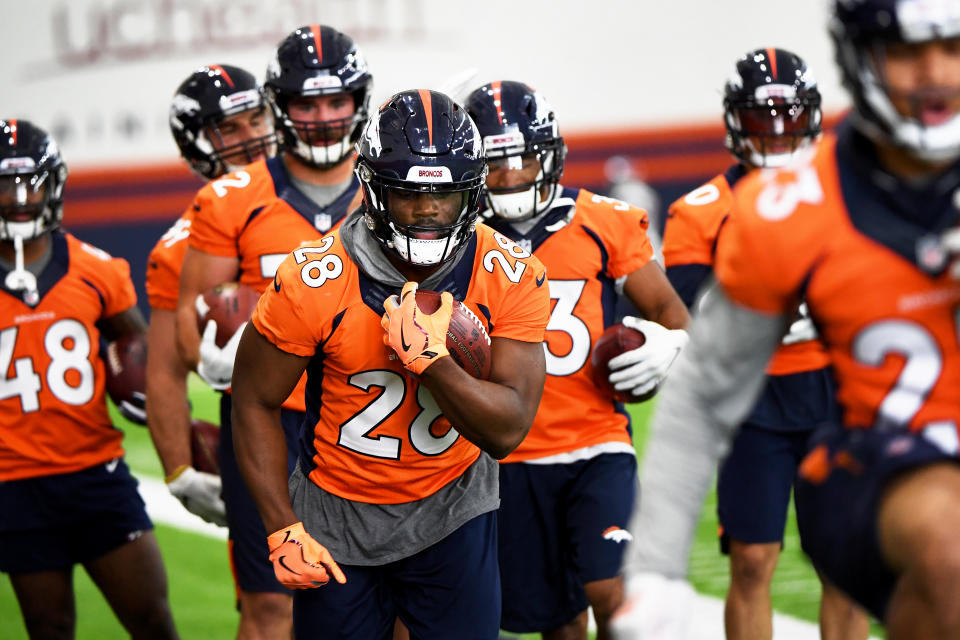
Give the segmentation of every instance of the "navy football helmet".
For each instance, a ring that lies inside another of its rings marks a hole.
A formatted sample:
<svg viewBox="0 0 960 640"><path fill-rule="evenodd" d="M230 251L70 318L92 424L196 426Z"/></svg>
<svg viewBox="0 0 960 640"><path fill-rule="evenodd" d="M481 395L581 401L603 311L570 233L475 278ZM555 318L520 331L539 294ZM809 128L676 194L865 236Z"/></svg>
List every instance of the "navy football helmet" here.
<svg viewBox="0 0 960 640"><path fill-rule="evenodd" d="M172 100L169 117L170 129L182 156L194 172L207 179L213 179L225 173L264 156L272 156L276 148L276 138L271 125L269 134L226 146L218 126L228 117L251 110L264 110L266 106L261 87L252 74L238 67L227 65L210 65L198 68L180 84ZM264 118L271 117L265 112Z"/></svg>
<svg viewBox="0 0 960 640"><path fill-rule="evenodd" d="M891 89L886 81L882 63L889 45L906 45L960 37L960 4L954 0L836 0L830 30L844 85L852 93L856 125L867 134L911 151L916 157L930 161L946 161L960 156L960 112L935 125L924 125L919 117L919 110L926 104L949 107L960 96L960 87L933 87L905 96L915 113L901 116L891 101Z"/></svg>
<svg viewBox="0 0 960 640"><path fill-rule="evenodd" d="M297 29L281 41L267 70L266 91L273 108L285 149L304 162L318 168L330 167L339 163L351 153L364 125L368 118L372 79L361 51L350 37L326 25L308 25ZM350 118L326 122L312 122L292 120L288 108L291 98L334 95L346 93L353 97L355 113Z"/></svg>
<svg viewBox="0 0 960 640"><path fill-rule="evenodd" d="M494 214L507 219L524 220L546 211L559 191L558 184L563 171L566 149L553 111L540 93L523 83L511 81L496 81L479 87L468 96L465 105L482 135L487 162L505 162L510 169L522 169L524 159L536 159L539 163L539 171L530 183L505 187L485 187L486 202Z"/></svg>
<svg viewBox="0 0 960 640"><path fill-rule="evenodd" d="M419 266L438 265L456 255L456 250L471 238L475 229L486 171L480 134L465 110L444 94L429 90L407 90L394 95L371 117L357 145L358 157L356 173L361 181L367 225L381 244L406 263ZM457 197L455 212L451 224L440 226L405 224L391 214L391 200L417 197L423 193L440 197Z"/></svg>
<svg viewBox="0 0 960 640"><path fill-rule="evenodd" d="M34 239L59 227L63 213L63 190L68 171L55 141L47 132L26 120L10 119L0 121L0 194L4 195L0 203L0 240L24 240Z"/></svg>
<svg viewBox="0 0 960 640"><path fill-rule="evenodd" d="M738 59L734 70L724 86L724 119L727 132L725 143L728 150L744 164L754 167L778 167L786 164L796 151L820 135L822 126L821 97L812 73L800 57L786 49L766 48L748 52Z"/></svg>

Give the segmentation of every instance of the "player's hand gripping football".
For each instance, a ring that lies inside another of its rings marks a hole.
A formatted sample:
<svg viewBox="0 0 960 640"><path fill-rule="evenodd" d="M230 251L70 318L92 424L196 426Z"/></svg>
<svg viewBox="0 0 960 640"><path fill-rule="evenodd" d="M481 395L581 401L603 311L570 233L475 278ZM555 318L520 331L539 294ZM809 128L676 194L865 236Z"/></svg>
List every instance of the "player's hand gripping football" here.
<svg viewBox="0 0 960 640"><path fill-rule="evenodd" d="M186 509L208 522L221 526L227 526L224 503L221 497L222 486L220 477L209 473L200 472L188 465L183 465L166 477L166 483L169 490L183 505Z"/></svg>
<svg viewBox="0 0 960 640"><path fill-rule="evenodd" d="M197 368L197 374L215 390L221 391L230 387L232 379L233 368L240 339L247 323L242 324L236 331L223 348L218 347L215 341L217 330L217 322L209 319L204 329L199 349L199 362Z"/></svg>
<svg viewBox="0 0 960 640"><path fill-rule="evenodd" d="M426 313L420 310L416 303L415 296L418 285L414 282L406 282L403 287L399 299L395 294L384 301L385 312L381 320L381 325L386 332L384 343L395 350L404 366L409 370L419 375L440 358L449 355L446 345L446 336L453 310L453 296L448 292L442 292L440 307L432 313Z"/></svg>
<svg viewBox="0 0 960 640"><path fill-rule="evenodd" d="M687 623L690 617L690 609L694 593L692 588L685 580L671 579L657 573L641 573L627 578L625 600L613 615L610 623L613 636L616 640L682 640L686 637Z"/></svg>
<svg viewBox="0 0 960 640"><path fill-rule="evenodd" d="M322 586L329 582L331 574L338 583L346 583L346 577L327 549L315 540L305 530L301 521L268 535L269 558L273 565L278 582L291 589L304 589Z"/></svg>
<svg viewBox="0 0 960 640"><path fill-rule="evenodd" d="M687 332L681 329L671 330L657 323L626 315L621 322L626 326L642 332L646 339L643 345L613 358L608 363L610 370L609 380L617 391L629 391L634 395L642 395L655 388L664 378L679 353L689 340Z"/></svg>

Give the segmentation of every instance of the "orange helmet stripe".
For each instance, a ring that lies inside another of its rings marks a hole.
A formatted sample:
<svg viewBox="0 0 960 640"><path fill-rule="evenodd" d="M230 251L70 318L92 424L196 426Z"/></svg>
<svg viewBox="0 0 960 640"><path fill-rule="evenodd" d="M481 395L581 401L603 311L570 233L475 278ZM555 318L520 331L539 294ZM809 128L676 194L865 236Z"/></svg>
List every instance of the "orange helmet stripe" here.
<svg viewBox="0 0 960 640"><path fill-rule="evenodd" d="M314 24L316 25L311 25L311 30L313 34L314 44L318 62L323 62L322 45L321 28L319 24Z"/></svg>
<svg viewBox="0 0 960 640"><path fill-rule="evenodd" d="M433 146L432 139L432 98L430 90L420 89L419 94L425 110L425 115L428 131L428 137L430 146Z"/></svg>
<svg viewBox="0 0 960 640"><path fill-rule="evenodd" d="M498 119L498 124L503 125L503 116L501 108L501 81L495 81L491 83L491 87L493 94L494 104L496 108Z"/></svg>
<svg viewBox="0 0 960 640"><path fill-rule="evenodd" d="M229 74L219 65L210 65L209 68L218 72L222 75L227 82L231 88L235 88L235 84Z"/></svg>
<svg viewBox="0 0 960 640"><path fill-rule="evenodd" d="M11 143L13 147L17 145L17 119L13 119L8 121L9 126L11 133Z"/></svg>
<svg viewBox="0 0 960 640"><path fill-rule="evenodd" d="M776 48L767 48L766 53L770 63L771 71L773 80L777 80L777 69Z"/></svg>

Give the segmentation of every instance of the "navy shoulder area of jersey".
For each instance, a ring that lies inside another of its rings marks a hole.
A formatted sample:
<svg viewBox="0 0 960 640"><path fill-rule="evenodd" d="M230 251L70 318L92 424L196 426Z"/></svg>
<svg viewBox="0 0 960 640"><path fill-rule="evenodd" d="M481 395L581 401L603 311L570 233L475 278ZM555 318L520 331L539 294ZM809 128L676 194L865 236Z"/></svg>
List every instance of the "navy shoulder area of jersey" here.
<svg viewBox="0 0 960 640"><path fill-rule="evenodd" d="M276 196L285 202L320 232L325 233L349 214L349 206L360 186L359 180L355 175L351 175L350 186L331 203L322 207L301 191L292 181L281 157L277 156L266 161L267 170L272 178Z"/></svg>
<svg viewBox="0 0 960 640"><path fill-rule="evenodd" d="M838 128L836 151L836 159L843 200L847 214L853 225L859 232L890 249L928 273L938 276L947 267L948 257L940 247L939 236L947 229L957 224L959 216L954 194L960 186L960 163L956 163L931 182L920 186L904 185L903 181L887 173L879 164L873 144L846 120Z"/></svg>
<svg viewBox="0 0 960 640"><path fill-rule="evenodd" d="M748 173L747 168L743 165L739 163L735 163L728 168L723 174L723 175L726 180L729 187L733 189L737 183Z"/></svg>
<svg viewBox="0 0 960 640"><path fill-rule="evenodd" d="M52 245L52 254L49 262L37 277L37 290L35 294L27 291L9 289L6 285L6 277L11 271L0 265L0 288L5 293L32 306L36 306L62 278L68 274L71 266L67 237L63 231L56 231L50 234Z"/></svg>
<svg viewBox="0 0 960 640"><path fill-rule="evenodd" d="M575 213L576 200L581 190L564 187L557 195L549 210L545 212L536 224L525 233L519 231L508 221L493 214L484 220L485 224L519 244L528 251L533 253L555 232L568 225Z"/></svg>

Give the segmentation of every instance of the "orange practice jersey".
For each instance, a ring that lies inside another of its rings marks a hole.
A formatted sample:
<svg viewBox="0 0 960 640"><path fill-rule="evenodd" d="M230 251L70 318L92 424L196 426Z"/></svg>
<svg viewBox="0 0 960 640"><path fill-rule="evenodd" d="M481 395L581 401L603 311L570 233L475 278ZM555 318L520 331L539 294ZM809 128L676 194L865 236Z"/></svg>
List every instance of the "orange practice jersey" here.
<svg viewBox="0 0 960 640"><path fill-rule="evenodd" d="M552 207L528 234L519 235L505 220L492 217L489 224L533 251L548 270L552 310L545 341L547 377L542 400L532 428L522 444L502 462L518 462L551 456L607 442L631 443L626 415L617 411L613 400L599 391L593 382L590 356L594 342L613 321L617 297L614 281L646 265L653 257L652 247L646 233L649 223L647 213L620 201L583 190L563 189Z"/></svg>
<svg viewBox="0 0 960 640"><path fill-rule="evenodd" d="M333 229L360 200L359 185L357 179L345 193L327 207L320 208L291 183L279 158L259 161L211 182L201 189L194 204L195 214L189 234L189 246L209 254L240 260L239 281L262 292L271 284L278 267L289 252L300 246L302 242ZM303 396L305 377L285 403L285 408L301 411L305 408Z"/></svg>
<svg viewBox="0 0 960 640"><path fill-rule="evenodd" d="M957 309L960 298L960 284L945 274L927 273L917 265L930 258L900 225L904 219L888 207L889 200L852 169L854 157L830 135L806 161L781 172L761 172L742 181L735 190L735 208L718 249L717 277L733 301L760 312L788 313L803 294L828 350L839 384L838 399L843 408L845 425L864 428L876 424L935 430L956 441L956 426L960 420L960 356Z"/></svg>
<svg viewBox="0 0 960 640"><path fill-rule="evenodd" d="M186 250L189 245L188 240L196 208L191 206L161 237L149 255L146 276L146 289L150 306L155 309L175 310L177 305L180 273Z"/></svg>
<svg viewBox="0 0 960 640"><path fill-rule="evenodd" d="M105 368L100 353L100 334L96 322L127 310L137 304L128 263L82 242L71 235L57 232L51 235L54 255L38 278L39 300L32 307L24 302L22 291L0 290L0 364L4 378L0 391L0 481L74 472L122 456L122 432L114 428L108 416L105 398ZM1 272L1 285L7 272Z"/></svg>
<svg viewBox="0 0 960 640"><path fill-rule="evenodd" d="M712 269L717 246L723 242L721 231L727 222L733 203L731 183L735 183L745 174L741 166L735 166L677 200L669 207L662 247L667 273L674 287L690 307L700 285ZM820 369L829 365L829 358L822 343L816 339L781 346L774 354L767 368L768 375L785 375Z"/></svg>
<svg viewBox="0 0 960 640"><path fill-rule="evenodd" d="M480 450L452 429L426 388L404 369L391 348L384 345L381 322L383 300L399 291L368 279L347 256L337 231L294 253L281 265L276 282L261 298L252 320L258 331L283 351L313 358L307 369L307 421L314 431L305 453L310 459L308 478L330 493L358 502L392 504L425 498L458 477L479 457ZM481 223L459 263L437 288L449 291L484 321L492 338L506 338L541 343L549 314L549 296L543 264L512 242Z"/></svg>

